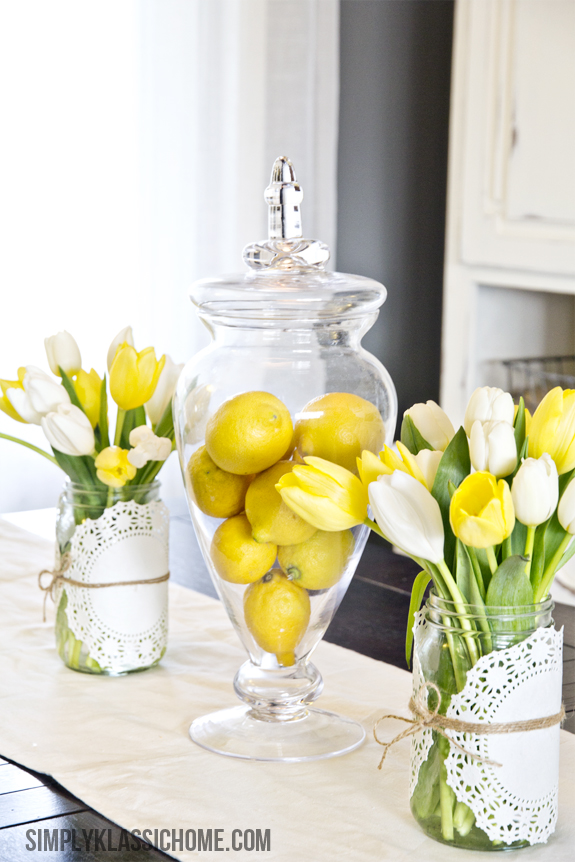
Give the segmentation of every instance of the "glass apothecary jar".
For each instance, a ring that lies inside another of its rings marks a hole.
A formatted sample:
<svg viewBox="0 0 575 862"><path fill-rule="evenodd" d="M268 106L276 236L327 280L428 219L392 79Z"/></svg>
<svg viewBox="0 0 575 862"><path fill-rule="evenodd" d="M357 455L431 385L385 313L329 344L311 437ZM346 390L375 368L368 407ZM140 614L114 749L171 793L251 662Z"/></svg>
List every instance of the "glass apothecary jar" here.
<svg viewBox="0 0 575 862"><path fill-rule="evenodd" d="M120 488L90 487L67 482L59 500L56 525L57 563L54 573L44 573L43 589L50 589L56 604L56 645L62 661L72 669L90 674L118 675L146 669L158 663L166 650L168 622L168 558L169 512L160 498L160 483L155 481L147 485L126 485Z"/></svg>
<svg viewBox="0 0 575 862"><path fill-rule="evenodd" d="M352 720L308 707L323 689L321 674L309 660L344 596L369 535L365 525L337 532L320 532L286 507L274 486L307 456L321 457L357 473L356 458L366 449L377 453L393 441L397 409L396 395L390 377L380 362L361 347L361 339L376 319L387 292L382 285L369 279L324 270L330 252L322 242L302 238L299 206L302 194L289 159L277 159L265 197L269 207L269 239L245 248L246 274L203 280L192 285L191 298L214 341L187 364L178 382L174 404L176 438L193 525L216 588L249 657L235 677L235 690L243 705L197 719L190 729L192 739L207 748L231 756L269 760L305 760L342 754L362 743L364 729Z"/></svg>
<svg viewBox="0 0 575 862"><path fill-rule="evenodd" d="M467 614L458 613L452 602L432 594L415 620L413 679L414 700L426 686L428 709L461 722L485 725L485 734L451 730L444 735L428 727L413 736L411 752L411 811L423 830L434 839L453 846L477 850L509 850L546 842L557 822L559 762L559 720L550 726L521 731L490 733L489 725L504 724L508 727L559 715L561 708L562 682L562 632L554 630L552 616L553 602L550 598L534 605L487 609L469 604ZM472 663L470 654L480 657Z"/></svg>

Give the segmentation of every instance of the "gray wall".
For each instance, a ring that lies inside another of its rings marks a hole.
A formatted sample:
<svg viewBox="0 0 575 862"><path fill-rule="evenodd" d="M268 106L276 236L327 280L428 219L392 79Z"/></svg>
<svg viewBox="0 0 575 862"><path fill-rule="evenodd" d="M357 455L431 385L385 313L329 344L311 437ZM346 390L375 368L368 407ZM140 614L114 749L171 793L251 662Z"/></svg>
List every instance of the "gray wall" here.
<svg viewBox="0 0 575 862"><path fill-rule="evenodd" d="M389 295L378 320L362 343L387 366L398 391L400 416L415 401L438 400L450 76L453 17L453 0L341 0L341 88L338 175L338 241L337 270L370 276L386 284Z"/></svg>

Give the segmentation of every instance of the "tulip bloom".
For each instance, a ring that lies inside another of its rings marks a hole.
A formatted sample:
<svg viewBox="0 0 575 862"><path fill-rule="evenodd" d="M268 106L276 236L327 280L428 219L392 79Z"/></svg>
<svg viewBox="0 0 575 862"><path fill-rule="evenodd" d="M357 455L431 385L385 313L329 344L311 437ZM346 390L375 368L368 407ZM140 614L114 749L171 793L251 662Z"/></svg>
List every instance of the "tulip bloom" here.
<svg viewBox="0 0 575 862"><path fill-rule="evenodd" d="M369 501L376 521L387 539L411 556L437 564L444 560L444 531L440 508L436 500L422 483L407 473L397 470L389 475L383 475L369 485Z"/></svg>
<svg viewBox="0 0 575 862"><path fill-rule="evenodd" d="M524 460L513 480L511 492L516 516L519 521L529 527L535 527L549 519L557 506L559 495L558 473L555 463L548 454L544 453L539 459L528 458Z"/></svg>
<svg viewBox="0 0 575 862"><path fill-rule="evenodd" d="M30 365L26 367L26 371L23 380L23 387L32 411L39 416L37 420L27 418L18 407L14 405L20 414L28 421L40 424L41 417L57 410L59 404L70 404L70 399L68 393L62 385L56 382L39 368ZM21 395L17 396L21 404Z"/></svg>
<svg viewBox="0 0 575 862"><path fill-rule="evenodd" d="M27 370L22 367L18 369L18 380L12 380L0 379L0 389L1 393L0 400L0 409L14 420L24 423L31 421L19 413L12 402L14 398L14 392L10 395L10 390L16 390L20 392L22 398L26 399L23 384L23 379ZM38 415L36 424L39 424L40 418ZM18 402L18 395L16 395L16 402ZM29 410L33 409L28 404Z"/></svg>
<svg viewBox="0 0 575 862"><path fill-rule="evenodd" d="M563 528L571 535L575 535L575 482L571 481L565 490L560 500L557 513L559 522Z"/></svg>
<svg viewBox="0 0 575 862"><path fill-rule="evenodd" d="M166 355L164 368L162 370L154 393L151 398L145 403L146 412L153 426L156 426L162 417L173 395L177 381L183 368L183 364L175 364L168 355Z"/></svg>
<svg viewBox="0 0 575 862"><path fill-rule="evenodd" d="M42 428L49 442L53 448L67 455L74 456L90 455L94 451L95 445L94 433L88 418L81 409L69 403L59 405L56 411L49 413L41 419Z"/></svg>
<svg viewBox="0 0 575 862"><path fill-rule="evenodd" d="M455 433L452 423L444 411L433 400L429 400L425 403L419 403L415 404L405 412L404 416L409 415L417 429L425 440L436 450L445 450Z"/></svg>
<svg viewBox="0 0 575 862"><path fill-rule="evenodd" d="M124 450L117 446L112 446L104 449L100 452L95 460L95 465L97 469L97 476L100 481L108 486L117 488L124 486L126 482L134 478L136 474L136 467L131 464L128 459L128 450Z"/></svg>
<svg viewBox="0 0 575 862"><path fill-rule="evenodd" d="M72 335L66 331L63 331L44 339L44 342L49 365L53 374L60 376L59 367L68 375L72 376L78 373L81 368L81 356L80 351L76 342Z"/></svg>
<svg viewBox="0 0 575 862"><path fill-rule="evenodd" d="M114 400L122 410L129 410L141 406L151 399L165 363L165 355L156 361L154 348L150 347L138 352L125 342L117 352L110 371L110 392Z"/></svg>
<svg viewBox="0 0 575 862"><path fill-rule="evenodd" d="M361 459L357 458L358 471L362 482L366 488L381 475L388 475L397 470L410 474L425 486L430 491L432 487L439 463L443 455L443 451L422 450L415 456L398 440L397 445L401 458L387 445L380 454L379 458L369 451L363 451Z"/></svg>
<svg viewBox="0 0 575 862"><path fill-rule="evenodd" d="M476 548L487 548L500 543L511 535L515 524L515 516L511 492L507 483L503 480L498 480L488 472L477 472L466 477L452 497L450 507L450 521L453 532L466 545Z"/></svg>
<svg viewBox="0 0 575 862"><path fill-rule="evenodd" d="M506 421L490 421L483 423L477 420L472 424L470 439L470 455L471 463L476 470L489 472L498 478L510 475L514 470L517 464L517 449L513 426Z"/></svg>
<svg viewBox="0 0 575 862"><path fill-rule="evenodd" d="M504 421L513 426L515 407L511 394L496 387L478 387L472 395L467 406L464 419L464 428L468 437L470 437L473 424L478 420L482 423L493 421Z"/></svg>
<svg viewBox="0 0 575 862"><path fill-rule="evenodd" d="M275 487L289 508L317 529L330 532L345 530L364 522L367 516L367 493L360 480L345 468L315 456L309 456L304 459L306 466L296 465L290 473L286 473Z"/></svg>
<svg viewBox="0 0 575 862"><path fill-rule="evenodd" d="M137 468L141 468L149 461L163 461L167 459L172 450L172 443L170 439L157 437L152 430L146 424L135 428L130 432L129 439L130 444L133 448L128 452L128 461Z"/></svg>
<svg viewBox="0 0 575 862"><path fill-rule="evenodd" d="M133 335L131 326L127 326L118 333L112 341L109 347L107 355L107 368L109 373L110 371L119 347L125 344L127 344L133 347L134 346Z"/></svg>
<svg viewBox="0 0 575 862"><path fill-rule="evenodd" d="M88 373L80 369L73 384L77 396L93 428L99 423L102 380L93 368L88 375Z"/></svg>
<svg viewBox="0 0 575 862"><path fill-rule="evenodd" d="M545 395L532 417L529 434L529 457L538 458L546 451L555 461L559 476L575 468L575 390L562 390L560 386L556 387Z"/></svg>

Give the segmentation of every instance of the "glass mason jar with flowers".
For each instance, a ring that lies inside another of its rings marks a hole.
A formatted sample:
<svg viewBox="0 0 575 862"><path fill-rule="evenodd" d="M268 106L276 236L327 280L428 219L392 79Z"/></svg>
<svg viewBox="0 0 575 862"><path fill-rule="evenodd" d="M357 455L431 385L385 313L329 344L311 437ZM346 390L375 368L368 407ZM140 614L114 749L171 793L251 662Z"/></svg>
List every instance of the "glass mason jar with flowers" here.
<svg viewBox="0 0 575 862"><path fill-rule="evenodd" d="M59 655L68 667L88 673L116 675L147 668L157 663L166 649L169 512L160 499L157 475L173 448L172 395L180 369L166 355L157 360L153 348L135 351L131 327L127 327L114 338L108 352L109 391L118 408L114 435L109 432L106 376L82 369L80 350L71 334L63 331L45 340L49 367L58 380L32 365L18 370L18 380L1 380L0 408L17 421L41 425L53 454L5 433L1 437L29 447L61 468L69 476L59 501L56 528L56 564L54 570L40 573L39 585L56 603L56 642Z"/></svg>

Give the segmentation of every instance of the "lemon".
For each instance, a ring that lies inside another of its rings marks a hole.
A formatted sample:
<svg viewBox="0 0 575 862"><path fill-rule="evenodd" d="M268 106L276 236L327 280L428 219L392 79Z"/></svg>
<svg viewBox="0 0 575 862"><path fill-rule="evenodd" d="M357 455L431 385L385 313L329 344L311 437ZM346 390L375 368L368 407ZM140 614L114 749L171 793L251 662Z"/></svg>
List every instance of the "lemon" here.
<svg viewBox="0 0 575 862"><path fill-rule="evenodd" d="M277 553L277 548L275 544L267 543L258 543L252 538L250 525L244 513L228 519L218 526L212 540L210 555L214 566L221 578L231 583L242 584L252 583L260 579L271 567L275 561Z"/></svg>
<svg viewBox="0 0 575 862"><path fill-rule="evenodd" d="M295 545L311 537L316 529L294 512L284 503L275 486L281 477L293 469L293 462L281 461L256 477L251 484L246 495L245 507L246 515L251 525L254 539L259 542L272 542L278 545Z"/></svg>
<svg viewBox="0 0 575 862"><path fill-rule="evenodd" d="M355 543L351 530L336 532L327 532L318 530L311 538L301 544L278 548L278 561L282 569L294 583L308 590L321 590L329 588L338 582L342 575L353 550Z"/></svg>
<svg viewBox="0 0 575 862"><path fill-rule="evenodd" d="M303 408L296 423L294 433L296 450L300 458L313 455L335 463L357 474L356 457L360 457L363 449L376 453L382 449L385 437L385 427L379 412L371 402L351 393L329 393L312 400Z"/></svg>
<svg viewBox="0 0 575 862"><path fill-rule="evenodd" d="M244 613L246 624L256 642L264 651L275 654L280 665L289 666L295 663L294 651L304 634L310 619L310 601L307 591L290 580L277 568L268 573L257 583L250 584L244 595Z"/></svg>
<svg viewBox="0 0 575 862"><path fill-rule="evenodd" d="M210 457L205 446L201 446L192 456L187 466L187 474L196 503L202 512L212 517L219 518L228 518L244 511L245 495L253 476L242 476L230 473L219 468Z"/></svg>
<svg viewBox="0 0 575 862"><path fill-rule="evenodd" d="M289 412L283 403L273 395L267 392L253 391L240 394L223 403L209 420L206 429L206 447L211 458L222 469L238 475L247 475L260 472L267 469L279 460L287 451L292 439L293 427Z"/></svg>

